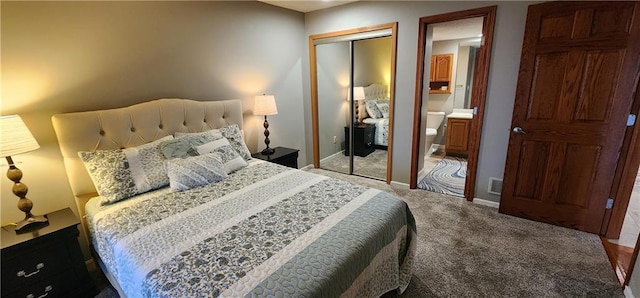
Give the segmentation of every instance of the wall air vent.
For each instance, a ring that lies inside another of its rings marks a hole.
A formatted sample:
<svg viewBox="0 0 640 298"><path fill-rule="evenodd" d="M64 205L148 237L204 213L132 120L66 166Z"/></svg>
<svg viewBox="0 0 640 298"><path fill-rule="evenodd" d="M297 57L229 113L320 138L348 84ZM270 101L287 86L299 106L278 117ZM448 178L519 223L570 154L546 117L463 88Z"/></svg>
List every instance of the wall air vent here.
<svg viewBox="0 0 640 298"><path fill-rule="evenodd" d="M488 189L488 193L490 194L497 195L501 195L501 192L503 180L499 178L491 177L489 179Z"/></svg>

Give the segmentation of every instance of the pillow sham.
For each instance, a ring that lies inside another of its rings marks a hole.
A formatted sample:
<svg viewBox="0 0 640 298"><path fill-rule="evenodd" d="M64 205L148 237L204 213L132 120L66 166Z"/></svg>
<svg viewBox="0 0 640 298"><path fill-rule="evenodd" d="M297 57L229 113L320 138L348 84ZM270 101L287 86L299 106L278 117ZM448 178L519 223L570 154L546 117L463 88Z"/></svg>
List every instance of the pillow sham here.
<svg viewBox="0 0 640 298"><path fill-rule="evenodd" d="M383 117L382 113L378 108L376 100L365 100L365 107L370 117L374 119L382 118Z"/></svg>
<svg viewBox="0 0 640 298"><path fill-rule="evenodd" d="M236 123L232 125L220 128L219 130L225 138L227 138L230 144L243 159L247 160L251 160L251 154L246 145L243 139L241 131Z"/></svg>
<svg viewBox="0 0 640 298"><path fill-rule="evenodd" d="M383 100L380 100L376 101L376 103L377 108L378 108L382 115L382 118L389 118L389 101Z"/></svg>
<svg viewBox="0 0 640 298"><path fill-rule="evenodd" d="M160 150L166 159L181 158L185 158L198 155L195 147L218 139L222 137L220 133L212 130L200 133L188 133L174 139L161 142L159 145Z"/></svg>
<svg viewBox="0 0 640 298"><path fill-rule="evenodd" d="M229 174L249 165L236 151L231 145L227 138L222 138L206 144L202 145L196 147L197 152L201 155L207 154L213 152L215 152L219 154L222 160L226 173Z"/></svg>
<svg viewBox="0 0 640 298"><path fill-rule="evenodd" d="M167 136L160 139L140 146L122 149L110 150L98 150L90 152L77 152L83 162L95 186L98 193L102 198L101 204L104 205L113 203L141 193L160 188L169 184L164 158L158 147L160 143L173 139L173 136Z"/></svg>
<svg viewBox="0 0 640 298"><path fill-rule="evenodd" d="M219 139L223 137L228 139L232 147L243 159L247 160L251 160L251 154L242 137L242 133L237 124L232 125L199 133L190 133L176 132L175 134L176 138L181 138L186 136L193 137L200 135L213 135L215 139L209 140L211 141ZM190 146L193 147L204 144L202 143ZM188 155L180 154L184 157L190 156Z"/></svg>
<svg viewBox="0 0 640 298"><path fill-rule="evenodd" d="M170 188L172 192L177 192L199 187L224 180L227 176L220 154L217 152L181 159L172 159L167 161L167 166Z"/></svg>

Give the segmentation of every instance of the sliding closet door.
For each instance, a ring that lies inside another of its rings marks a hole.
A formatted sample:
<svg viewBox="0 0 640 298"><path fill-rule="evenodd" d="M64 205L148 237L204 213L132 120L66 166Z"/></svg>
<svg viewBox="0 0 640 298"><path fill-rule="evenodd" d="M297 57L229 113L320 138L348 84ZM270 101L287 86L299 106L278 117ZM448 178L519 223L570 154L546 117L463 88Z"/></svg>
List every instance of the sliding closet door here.
<svg viewBox="0 0 640 298"><path fill-rule="evenodd" d="M318 106L318 128L320 163L320 168L347 174L351 174L350 159L344 150L346 143L345 128L350 126L349 86L350 82L351 64L350 41L345 41L316 45L316 59Z"/></svg>
<svg viewBox="0 0 640 298"><path fill-rule="evenodd" d="M311 108L312 112L314 167L348 174L352 174L390 181L389 163L391 164L391 137L395 67L395 53L397 22L381 25L313 35L309 36L311 82ZM387 107L387 121L388 133L383 140L388 141L388 147L384 146L382 156L372 176L370 161L365 159L372 151L374 145L372 128L375 124L363 125L361 121L365 113L363 88L372 84L384 85ZM356 43L369 44L373 39L386 41L383 58L378 57L379 49L359 51L355 51ZM356 105L359 106L360 117L356 118ZM362 134L364 127L368 127L368 133ZM357 58L360 62L358 67L354 64ZM376 66L381 62L385 65L381 68ZM363 150L363 146L370 146L369 150ZM356 71L364 75L355 75Z"/></svg>
<svg viewBox="0 0 640 298"><path fill-rule="evenodd" d="M389 111L389 91L391 78L392 46L392 36L387 36L354 40L352 45L353 53L353 87L364 87L366 100L379 102L382 107L385 102L387 108L381 118L373 118L367 111L363 100L359 102L358 123L353 126L354 145L353 174L383 180L387 178ZM382 93L376 89L372 93L371 85L376 85L387 90Z"/></svg>

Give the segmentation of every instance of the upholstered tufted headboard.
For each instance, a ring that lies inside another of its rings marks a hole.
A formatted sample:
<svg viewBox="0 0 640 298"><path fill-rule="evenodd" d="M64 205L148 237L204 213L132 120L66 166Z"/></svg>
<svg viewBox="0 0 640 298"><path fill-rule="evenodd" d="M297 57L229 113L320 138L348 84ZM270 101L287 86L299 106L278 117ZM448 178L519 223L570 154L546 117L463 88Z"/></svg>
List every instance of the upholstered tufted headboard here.
<svg viewBox="0 0 640 298"><path fill-rule="evenodd" d="M386 99L390 96L388 96L387 87L386 85L378 84L372 84L364 88L365 94L365 98L368 99Z"/></svg>
<svg viewBox="0 0 640 298"><path fill-rule="evenodd" d="M53 115L52 121L58 140L68 177L77 205L79 214L84 216L84 206L87 200L97 195L95 187L90 177L78 155L79 151L105 150L132 147L153 141L176 132L198 132L229 125L236 124L242 129L243 123L241 101L237 100L206 101L202 102L185 99L159 99L126 107L114 109L72 113Z"/></svg>

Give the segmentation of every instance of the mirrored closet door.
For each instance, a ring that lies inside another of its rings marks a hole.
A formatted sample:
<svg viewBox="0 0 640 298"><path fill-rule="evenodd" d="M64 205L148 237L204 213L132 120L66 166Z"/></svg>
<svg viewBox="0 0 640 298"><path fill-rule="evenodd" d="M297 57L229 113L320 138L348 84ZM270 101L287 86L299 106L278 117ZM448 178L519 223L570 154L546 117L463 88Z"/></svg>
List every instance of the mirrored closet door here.
<svg viewBox="0 0 640 298"><path fill-rule="evenodd" d="M395 65L396 23L385 25L310 36L310 52L314 141L314 167L352 175L357 175L386 181L390 181L391 132L393 111L393 85Z"/></svg>

